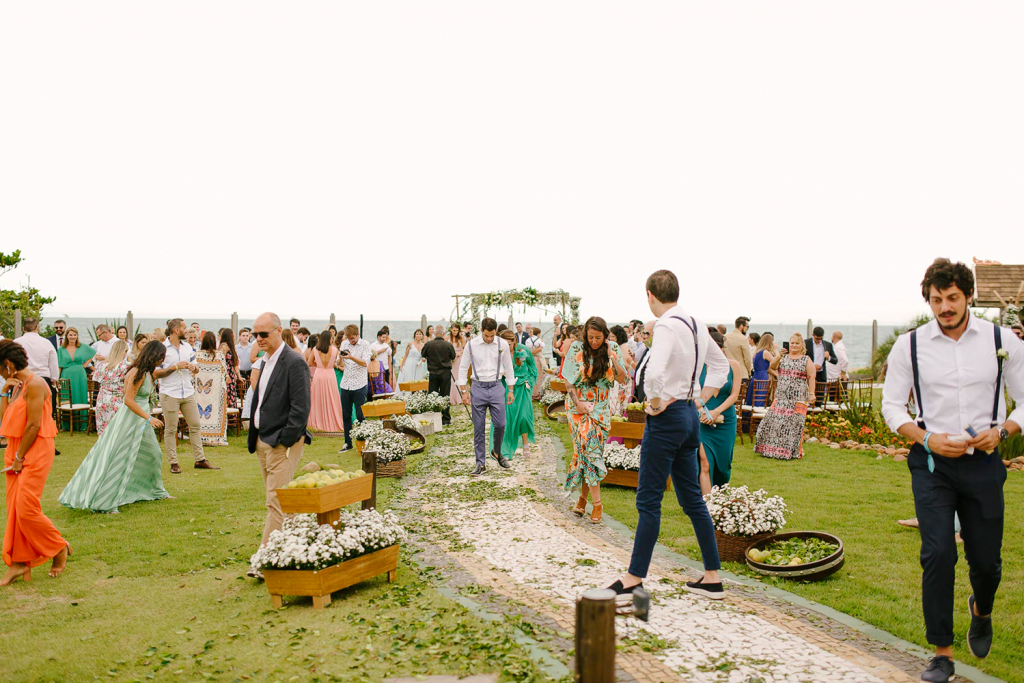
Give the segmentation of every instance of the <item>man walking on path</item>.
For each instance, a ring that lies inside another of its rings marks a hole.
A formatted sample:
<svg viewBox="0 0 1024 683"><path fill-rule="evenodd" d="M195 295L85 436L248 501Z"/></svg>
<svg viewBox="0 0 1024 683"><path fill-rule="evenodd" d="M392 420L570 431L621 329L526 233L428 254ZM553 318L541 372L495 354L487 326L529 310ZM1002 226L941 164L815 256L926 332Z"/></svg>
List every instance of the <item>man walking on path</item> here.
<svg viewBox="0 0 1024 683"><path fill-rule="evenodd" d="M671 271L661 270L649 276L646 285L649 307L658 320L654 327L653 342L641 373L648 405L646 427L642 442L636 505L639 515L631 561L627 573L609 587L618 594L631 597L633 590L642 587L642 579L646 577L660 530L661 508L666 479L671 476L679 504L690 519L701 550L705 572L699 581L686 582L686 590L714 599L723 599L724 593L718 574L720 564L713 523L701 494L699 479L698 448L700 444L698 406L711 397L727 382L730 367L728 359L712 340L705 324L687 313L678 305L679 283ZM707 369L704 389L699 386L699 374L706 363Z"/></svg>
<svg viewBox="0 0 1024 683"><path fill-rule="evenodd" d="M205 458L201 436L201 426L192 377L198 372L195 349L184 340L187 328L181 318L169 320L166 332L167 338L165 344L167 350L164 362L152 375L159 381L161 410L164 421L164 446L173 475L181 472L177 457L177 429L179 414L183 415L188 426L190 441L195 461L194 468L215 470L220 468L214 466Z"/></svg>
<svg viewBox="0 0 1024 683"><path fill-rule="evenodd" d="M284 516L275 489L283 488L291 481L305 445L311 441L306 428L310 410L310 376L308 364L299 353L283 343L280 317L273 313L265 313L255 320L253 329L260 347L266 355L252 399L252 425L248 435L248 452L257 454L261 472L265 485L267 514L261 544L266 544L271 532L281 528Z"/></svg>
<svg viewBox="0 0 1024 683"><path fill-rule="evenodd" d="M1024 407L1024 345L1010 332L970 313L975 279L969 266L939 258L926 270L921 291L936 318L908 334L899 336L889 355L881 407L889 428L914 442L908 461L921 539L922 595L927 641L935 646L935 655L920 678L931 683L946 683L953 675L955 565L957 561L954 519L958 512L973 593L967 601L971 621L966 641L973 655L982 659L989 653L993 639L992 614L996 591L1001 579L1001 551L1004 515L1003 486L1007 475L998 450L1002 441L1021 431ZM1007 420L1004 381L1018 406ZM917 416L908 414L907 397L913 394Z"/></svg>
<svg viewBox="0 0 1024 683"><path fill-rule="evenodd" d="M751 348L747 333L749 329L749 318L742 316L736 319L734 330L725 335L725 345L724 352L727 358L734 360L741 366L741 375L733 379L736 381L748 379L752 370L752 361Z"/></svg>
<svg viewBox="0 0 1024 683"><path fill-rule="evenodd" d="M428 392L436 392L445 397L449 396L451 391L452 369L452 363L457 356L454 346L443 337L443 328L439 326L440 333L424 344L420 352L427 364L428 376ZM448 426L451 422L450 408L446 407L442 412L442 424Z"/></svg>
<svg viewBox="0 0 1024 683"><path fill-rule="evenodd" d="M508 460L500 453L506 422L506 406L513 404L515 379L509 344L496 335L497 323L493 318L484 318L481 324L481 335L471 340L467 345L463 356L464 364L457 379L457 386L465 387L468 373L474 378L470 395L476 465L471 475L478 476L486 472L486 414L489 409L494 433L493 443L499 445L499 450L492 450L491 455L502 468L510 468ZM503 391L501 380L504 375L508 391Z"/></svg>

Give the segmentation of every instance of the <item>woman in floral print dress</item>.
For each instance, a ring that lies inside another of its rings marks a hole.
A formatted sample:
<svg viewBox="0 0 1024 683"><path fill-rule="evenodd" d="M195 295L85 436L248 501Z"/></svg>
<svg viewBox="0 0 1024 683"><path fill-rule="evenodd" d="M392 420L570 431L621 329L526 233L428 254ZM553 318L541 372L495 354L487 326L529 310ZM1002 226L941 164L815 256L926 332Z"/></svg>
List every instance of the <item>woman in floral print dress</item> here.
<svg viewBox="0 0 1024 683"><path fill-rule="evenodd" d="M815 402L815 370L812 360L807 356L803 336L797 333L790 338L788 353L779 353L771 364L770 369L778 372L778 382L773 403L759 425L756 434L756 453L766 457L785 460L802 458L802 440L808 407Z"/></svg>
<svg viewBox="0 0 1024 683"><path fill-rule="evenodd" d="M611 425L611 411L609 403L609 393L616 381L624 384L628 379L622 354L617 343L609 341L609 329L601 317L591 317L582 328L583 341L574 341L568 349L563 364L562 375L566 382L569 398L566 402L566 412L573 442L573 456L564 486L567 491L581 490L581 495L572 512L580 516L585 515L588 493L593 500L592 523L600 522L602 509L599 485L607 473L603 457L604 446L607 441Z"/></svg>
<svg viewBox="0 0 1024 683"><path fill-rule="evenodd" d="M108 360L102 367L94 372L92 379L101 385L96 397L95 416L97 436L102 436L107 426L117 410L123 406L125 393L124 382L125 375L130 365L129 350L127 343L119 339L111 348Z"/></svg>

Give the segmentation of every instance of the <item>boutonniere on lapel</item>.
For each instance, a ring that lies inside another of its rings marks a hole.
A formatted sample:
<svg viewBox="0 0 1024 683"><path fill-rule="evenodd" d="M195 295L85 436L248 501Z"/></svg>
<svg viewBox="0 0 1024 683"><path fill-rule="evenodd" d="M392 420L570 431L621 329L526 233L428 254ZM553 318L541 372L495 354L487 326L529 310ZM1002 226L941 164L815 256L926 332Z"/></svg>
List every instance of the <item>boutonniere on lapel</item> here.
<svg viewBox="0 0 1024 683"><path fill-rule="evenodd" d="M997 359L1001 362L1009 359L1009 354L1007 349L999 349L997 352Z"/></svg>

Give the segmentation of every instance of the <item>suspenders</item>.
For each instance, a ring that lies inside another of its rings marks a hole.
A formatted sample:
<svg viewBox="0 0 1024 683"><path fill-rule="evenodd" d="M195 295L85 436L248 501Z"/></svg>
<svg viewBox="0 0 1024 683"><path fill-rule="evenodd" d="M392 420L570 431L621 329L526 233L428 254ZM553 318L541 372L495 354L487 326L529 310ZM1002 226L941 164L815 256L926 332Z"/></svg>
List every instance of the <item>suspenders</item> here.
<svg viewBox="0 0 1024 683"><path fill-rule="evenodd" d="M910 331L911 360L914 385L915 398L917 409L917 425L923 429L927 429L923 418L923 407L920 386L916 330ZM1002 361L998 357L998 353L1002 348L1001 329L998 325L994 325L994 343L997 356L997 376L995 384L994 401L990 427L996 427L998 422L998 414L1000 394L1002 386Z"/></svg>
<svg viewBox="0 0 1024 683"><path fill-rule="evenodd" d="M477 372L477 367L473 359L471 339L467 344L467 348L471 365L471 369L474 382L480 382ZM502 371L502 363L500 345L500 338L495 340L498 348L498 353L496 371L496 382L501 381Z"/></svg>
<svg viewBox="0 0 1024 683"><path fill-rule="evenodd" d="M686 400L693 401L693 388L696 378L699 365L699 349L697 335L697 329L695 320L692 316L689 323L683 318L679 316L669 316L673 319L677 319L684 323L691 332L693 337L695 353L694 366L693 374L692 374L688 396Z"/></svg>

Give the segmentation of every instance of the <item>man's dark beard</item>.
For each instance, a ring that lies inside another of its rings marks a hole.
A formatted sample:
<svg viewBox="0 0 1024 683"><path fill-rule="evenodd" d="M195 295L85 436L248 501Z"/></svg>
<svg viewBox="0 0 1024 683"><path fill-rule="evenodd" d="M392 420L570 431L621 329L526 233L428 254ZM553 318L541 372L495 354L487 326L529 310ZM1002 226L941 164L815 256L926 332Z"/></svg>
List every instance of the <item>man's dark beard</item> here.
<svg viewBox="0 0 1024 683"><path fill-rule="evenodd" d="M946 325L942 320L941 317L937 318L941 328L948 330L954 330L961 326L964 322L968 314L969 309L965 309L964 314L953 324Z"/></svg>

